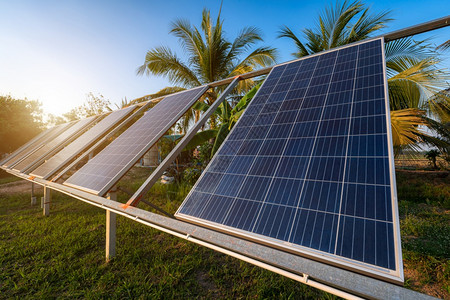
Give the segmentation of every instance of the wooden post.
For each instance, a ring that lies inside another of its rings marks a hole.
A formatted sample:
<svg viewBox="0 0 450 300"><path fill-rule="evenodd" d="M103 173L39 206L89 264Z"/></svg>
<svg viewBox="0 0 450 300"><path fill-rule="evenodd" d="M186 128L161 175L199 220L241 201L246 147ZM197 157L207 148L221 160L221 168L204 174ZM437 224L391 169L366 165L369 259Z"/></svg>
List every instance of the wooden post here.
<svg viewBox="0 0 450 300"><path fill-rule="evenodd" d="M116 213L109 211L111 210L106 210L106 260L107 262L111 260L116 254ZM115 189L114 191L110 191L108 194L108 199L116 201L117 199L117 195Z"/></svg>
<svg viewBox="0 0 450 300"><path fill-rule="evenodd" d="M36 204L36 197L34 193L34 184L32 181L31 186L31 204L32 206Z"/></svg>
<svg viewBox="0 0 450 300"><path fill-rule="evenodd" d="M45 216L49 216L50 205L51 199L51 189L47 187L44 187L43 207L43 215Z"/></svg>

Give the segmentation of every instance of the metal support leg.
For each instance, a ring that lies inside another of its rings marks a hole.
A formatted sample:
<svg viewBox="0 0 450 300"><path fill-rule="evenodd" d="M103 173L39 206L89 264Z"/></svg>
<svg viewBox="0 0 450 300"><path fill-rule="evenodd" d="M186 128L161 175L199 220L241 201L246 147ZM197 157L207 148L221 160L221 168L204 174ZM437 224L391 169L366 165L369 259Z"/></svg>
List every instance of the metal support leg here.
<svg viewBox="0 0 450 300"><path fill-rule="evenodd" d="M49 216L50 205L51 199L51 189L47 187L44 187L43 207L43 215L45 216Z"/></svg>
<svg viewBox="0 0 450 300"><path fill-rule="evenodd" d="M31 183L31 204L32 206L36 204L37 200L36 202L36 197L34 193L34 183Z"/></svg>
<svg viewBox="0 0 450 300"><path fill-rule="evenodd" d="M92 154L94 154L93 151L89 153L88 159L91 160L92 159L94 155Z"/></svg>
<svg viewBox="0 0 450 300"><path fill-rule="evenodd" d="M109 211L111 210L106 210L106 261L110 261L115 255L116 253L116 213ZM110 192L108 195L108 199L116 201L117 199L117 195L115 191L114 192Z"/></svg>

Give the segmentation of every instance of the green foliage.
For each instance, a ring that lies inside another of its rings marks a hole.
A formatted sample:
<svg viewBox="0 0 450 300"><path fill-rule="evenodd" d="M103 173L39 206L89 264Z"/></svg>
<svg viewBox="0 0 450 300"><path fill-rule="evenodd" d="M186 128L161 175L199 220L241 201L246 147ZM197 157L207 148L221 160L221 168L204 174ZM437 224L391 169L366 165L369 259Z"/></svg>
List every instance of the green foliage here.
<svg viewBox="0 0 450 300"><path fill-rule="evenodd" d="M450 243L450 217L448 213L450 206L450 187L448 183L448 178L438 175L434 172L397 172L397 184L399 203L400 225L402 241L402 248L405 273L405 287L423 292L436 297L445 299L449 297L450 275L450 259L449 255Z"/></svg>
<svg viewBox="0 0 450 300"><path fill-rule="evenodd" d="M431 149L425 153L425 157L429 160L432 165L434 169L438 169L438 167L436 163L436 158L440 156L440 154L439 150L435 149Z"/></svg>
<svg viewBox="0 0 450 300"><path fill-rule="evenodd" d="M85 103L79 106L74 108L68 112L62 115L68 121L83 119L92 116L102 114L109 111L113 111L110 107L111 104L109 100L104 98L104 96L100 94L96 96L92 93L86 94L86 99ZM123 100L121 104L124 104Z"/></svg>
<svg viewBox="0 0 450 300"><path fill-rule="evenodd" d="M166 88L153 95L146 96L147 99L163 95L186 88L190 88L253 71L259 68L274 64L276 57L276 50L271 47L264 46L253 48L259 43L263 41L261 31L254 27L244 27L234 40L229 40L223 28L224 22L219 13L215 22L211 17L209 10L203 9L200 28L183 19L178 19L172 23L170 33L179 39L186 60L181 59L174 50L163 46L157 47L148 51L145 57L144 64L138 68L137 74L141 75L145 74L165 77L176 86ZM242 96L256 84L252 79L240 80L234 94ZM218 95L224 88L218 87L211 89L202 97L202 101L211 104L217 99ZM198 117L192 109L184 117L184 129L188 127L189 122ZM210 122L211 129L215 129L215 119L211 117Z"/></svg>
<svg viewBox="0 0 450 300"><path fill-rule="evenodd" d="M42 114L41 103L37 101L32 101L25 99L15 99L10 96L0 96L0 154L11 152L28 141L45 128L42 121Z"/></svg>
<svg viewBox="0 0 450 300"><path fill-rule="evenodd" d="M365 39L369 37L375 32L386 27L386 23L392 20L389 17L390 12L383 12L375 14L370 14L370 7L368 7L361 1L356 1L352 2L346 1L336 1L335 6L330 5L319 15L316 27L304 29L303 32L307 42L302 42L300 38L288 27L284 26L280 31L279 37L285 37L291 39L295 44L298 51L292 54L296 57L303 57L311 54L330 49Z"/></svg>
<svg viewBox="0 0 450 300"><path fill-rule="evenodd" d="M193 186L197 180L200 176L210 161L211 157L211 152L213 148L213 144L207 141L198 146L194 153L194 158L192 161L192 166L184 170L183 179L185 182Z"/></svg>

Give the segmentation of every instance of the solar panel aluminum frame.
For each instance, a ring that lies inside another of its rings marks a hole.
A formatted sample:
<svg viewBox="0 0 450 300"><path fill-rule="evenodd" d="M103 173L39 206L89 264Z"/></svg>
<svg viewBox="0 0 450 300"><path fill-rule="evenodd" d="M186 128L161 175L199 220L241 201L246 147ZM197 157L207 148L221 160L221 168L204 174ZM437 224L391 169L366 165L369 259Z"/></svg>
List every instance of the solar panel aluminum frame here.
<svg viewBox="0 0 450 300"><path fill-rule="evenodd" d="M175 214L175 218L219 231L237 236L292 253L303 256L358 272L370 276L398 284L403 284L404 280L402 259L400 229L397 202L397 195L395 181L395 171L393 150L392 135L390 120L389 94L387 88L386 61L385 63L384 39L382 38L373 38L325 51L285 63L279 64L278 66L292 63L299 60L308 59L315 56L319 56L325 53L331 52L369 42L379 40L382 45L382 56L384 80L386 119L388 146L389 166L391 190L391 200L393 219L394 246L396 270L394 271L333 254L328 253L283 241L220 224L198 218L180 213L182 204ZM187 197L192 194L197 184L192 189ZM220 149L226 144L228 137L222 144ZM236 128L242 118L239 119L235 127ZM275 68L275 66L269 74L269 76ZM203 176L196 181L198 183ZM256 98L259 92L254 96ZM220 148L217 152L219 154Z"/></svg>
<svg viewBox="0 0 450 300"><path fill-rule="evenodd" d="M102 130L98 135L94 137L95 140L89 144L83 146L79 148L77 152L72 154L71 156L66 158L60 165L54 168L54 169L43 176L38 175L31 172L30 175L33 176L45 179L47 180L60 170L82 152L84 151L98 139L105 135L106 134L119 123L122 121L131 114L136 107L134 104L134 108L129 110L127 113L118 119L113 123L112 123L107 127ZM88 133L91 128L90 128L82 134ZM104 118L97 123L97 124L101 122ZM76 143L77 140L72 141ZM82 135L78 136L81 137ZM125 109L127 108L122 108Z"/></svg>
<svg viewBox="0 0 450 300"><path fill-rule="evenodd" d="M111 137L121 129L128 124L137 116L142 112L143 112L153 103L149 101L134 112L107 134L98 141L86 151L68 165L50 180L54 181L58 180L71 169L81 161L93 152L108 139Z"/></svg>
<svg viewBox="0 0 450 300"><path fill-rule="evenodd" d="M22 169L20 170L13 168L16 171L26 174L31 171L38 167L41 164L48 158L54 154L58 152L66 145L70 143L81 135L85 131L87 127L91 126L95 121L99 119L100 116L93 116L92 119L81 127L78 132L73 134L73 135L66 138L58 144L44 154L40 157L36 159L28 165ZM77 122L73 122L75 123L70 127L75 126ZM65 131L61 133L63 135ZM79 120L82 121L84 120Z"/></svg>
<svg viewBox="0 0 450 300"><path fill-rule="evenodd" d="M13 158L4 164L5 169L13 169L16 165L20 163L29 156L41 148L51 139L60 134L61 134L72 126L73 126L74 122L68 122L70 123L65 123L57 126L40 140L38 140L27 148L19 153Z"/></svg>
<svg viewBox="0 0 450 300"><path fill-rule="evenodd" d="M12 153L6 157L1 161L0 162L0 166L2 166L13 158L15 157L21 152L46 135L51 133L55 128L56 127L52 127L47 130L45 130L40 133L36 136L23 145L17 149Z"/></svg>
<svg viewBox="0 0 450 300"><path fill-rule="evenodd" d="M99 196L105 196L114 186L129 170L154 144L160 139L165 132L171 128L175 124L167 124L159 133L150 143L139 152L135 156L132 160L123 167L120 172L115 175L103 188L99 191L94 190L76 185L73 185L69 183L64 183L65 185L85 191ZM210 88L209 85L204 85L202 89L200 89L199 93L195 96L191 106L195 104L202 95ZM181 111L176 115L174 119L179 120L183 116L185 112ZM167 97L176 95L177 94L185 92L186 91L182 91L177 93L171 94L166 97L161 101L164 101Z"/></svg>

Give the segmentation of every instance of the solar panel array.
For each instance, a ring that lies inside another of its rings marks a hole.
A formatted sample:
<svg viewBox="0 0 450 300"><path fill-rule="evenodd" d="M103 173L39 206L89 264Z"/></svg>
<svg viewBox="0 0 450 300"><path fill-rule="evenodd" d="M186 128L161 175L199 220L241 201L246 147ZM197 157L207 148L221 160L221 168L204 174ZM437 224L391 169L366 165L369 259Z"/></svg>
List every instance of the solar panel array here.
<svg viewBox="0 0 450 300"><path fill-rule="evenodd" d="M35 151L36 151L41 147L47 142L74 124L72 122L66 123L56 126L45 131L43 136L35 140L30 144L21 150L12 158L5 161L3 167L7 168L11 168L13 167L22 160Z"/></svg>
<svg viewBox="0 0 450 300"><path fill-rule="evenodd" d="M388 125L386 85L383 58L383 39L378 39L334 50L275 67L177 212L178 218L275 246L286 250L397 281L403 280L396 210L394 176L390 167L392 157Z"/></svg>
<svg viewBox="0 0 450 300"><path fill-rule="evenodd" d="M67 180L63 184L82 189L103 196L138 160L157 142L168 129L173 126L176 122L198 99L207 89L207 87L200 87L168 96L161 101L151 109L141 118Z"/></svg>
<svg viewBox="0 0 450 300"><path fill-rule="evenodd" d="M13 167L13 170L20 172L28 171L26 170L40 160L44 158L51 151L60 146L75 135L76 135L87 126L96 119L96 116L84 119L78 121L66 130L61 133L48 142L43 146L28 156L23 160L19 163Z"/></svg>
<svg viewBox="0 0 450 300"><path fill-rule="evenodd" d="M18 148L3 159L0 162L0 166L1 166L5 165L3 164L10 160L16 156L21 152L35 143L36 143L40 140L46 135L50 133L51 131L55 129L55 127L51 127L53 128L50 128L41 132L34 137L26 143Z"/></svg>
<svg viewBox="0 0 450 300"><path fill-rule="evenodd" d="M59 152L51 157L51 158L41 165L30 174L31 175L42 178L47 179L77 155L107 132L116 124L122 120L134 110L135 106L131 106L126 108L119 110L113 112L107 116L64 148Z"/></svg>

